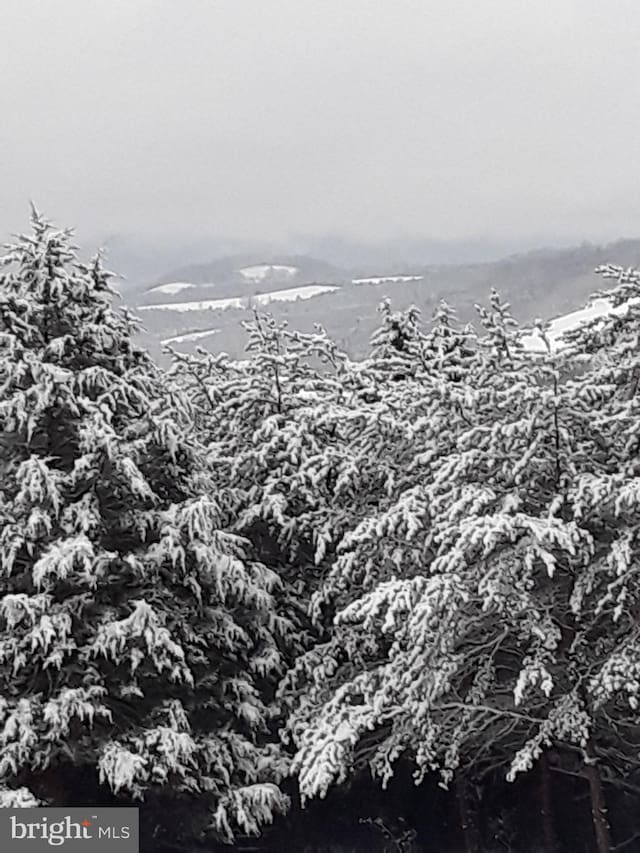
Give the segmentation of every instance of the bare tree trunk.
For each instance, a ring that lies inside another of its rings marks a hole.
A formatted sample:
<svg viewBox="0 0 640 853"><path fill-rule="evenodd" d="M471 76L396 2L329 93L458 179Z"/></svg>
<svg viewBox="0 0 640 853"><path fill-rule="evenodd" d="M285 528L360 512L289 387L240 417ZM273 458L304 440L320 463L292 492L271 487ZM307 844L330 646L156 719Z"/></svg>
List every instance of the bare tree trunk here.
<svg viewBox="0 0 640 853"><path fill-rule="evenodd" d="M478 830L473 821L473 817L470 812L469 805L469 796L466 782L462 779L459 779L456 784L455 793L458 809L458 814L460 827L462 834L465 853L478 853L479 849L479 835Z"/></svg>
<svg viewBox="0 0 640 853"><path fill-rule="evenodd" d="M540 782L540 799L542 823L542 833L545 853L554 853L558 848L558 843L555 831L553 803L551 787L551 778L546 757L543 753L539 763L540 770L539 774Z"/></svg>
<svg viewBox="0 0 640 853"><path fill-rule="evenodd" d="M596 845L597 853L611 853L612 847L609 825L608 825L606 804L605 800L599 772L597 764L585 764L585 775L589 782L591 809Z"/></svg>

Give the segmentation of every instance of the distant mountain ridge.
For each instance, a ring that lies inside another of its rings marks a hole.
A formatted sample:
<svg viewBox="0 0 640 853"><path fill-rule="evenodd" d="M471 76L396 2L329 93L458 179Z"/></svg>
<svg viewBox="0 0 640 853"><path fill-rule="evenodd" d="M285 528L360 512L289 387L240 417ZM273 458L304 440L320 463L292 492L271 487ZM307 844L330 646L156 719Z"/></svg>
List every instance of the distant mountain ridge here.
<svg viewBox="0 0 640 853"><path fill-rule="evenodd" d="M604 288L604 283L592 273L597 266L610 262L624 266L640 266L640 239L624 239L602 246L588 244L562 249L543 249L506 257L498 261L469 264L413 265L391 270L364 265L357 269L342 269L308 256L277 256L235 255L174 270L144 290L124 292L125 303L144 320L143 342L162 360L162 341L174 340L185 351L199 344L240 358L247 340L241 324L253 307L262 307L294 328L309 332L319 322L354 359L367 353L369 339L379 320L377 308L386 296L398 310L416 304L427 321L441 298L454 306L462 322L474 321L476 303L485 303L493 286L510 302L515 317L526 327L538 317L549 320L582 309L594 292Z"/></svg>
<svg viewBox="0 0 640 853"><path fill-rule="evenodd" d="M307 256L287 255L267 258L253 254L244 254L218 258L206 263L189 265L175 269L157 279L148 289L174 281L187 281L196 284L224 284L230 281L242 282L248 280L241 274L242 270L257 266L286 267L298 270L293 280L297 281L301 278L320 281L340 278L343 272L330 263Z"/></svg>

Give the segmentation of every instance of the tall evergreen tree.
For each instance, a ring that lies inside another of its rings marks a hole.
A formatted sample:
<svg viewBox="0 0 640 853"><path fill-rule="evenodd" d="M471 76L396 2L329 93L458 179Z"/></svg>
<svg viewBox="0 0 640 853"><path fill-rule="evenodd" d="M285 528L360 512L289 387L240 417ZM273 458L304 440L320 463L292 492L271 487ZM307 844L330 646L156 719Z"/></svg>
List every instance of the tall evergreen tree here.
<svg viewBox="0 0 640 853"><path fill-rule="evenodd" d="M452 452L465 422L477 359L477 342L470 329L458 329L449 307L443 304L435 315L432 329L426 334L412 319L400 355L386 345L392 313L385 306L381 331L373 337L372 357L352 372L361 385L371 390L369 407L354 395L349 443L360 483L367 491L358 495L359 510L337 544L336 555L313 604L330 602L339 614L331 642L301 658L285 684L308 681L308 690L288 721L291 737L298 746L297 766L303 796L323 795L333 782L345 779L362 756L362 740L369 738L368 756L384 778L394 773L381 763L385 754L398 757L412 747L415 706L402 714L388 711L387 701L395 708L394 683L389 667L402 646L403 626L411 605L412 591L436 553L427 535L434 511L428 496L428 485L438 459ZM375 601L381 606L367 618L359 603Z"/></svg>
<svg viewBox="0 0 640 853"><path fill-rule="evenodd" d="M113 309L109 278L98 259L87 265L78 262L69 232L57 231L34 210L32 234L20 238L1 259L0 304L0 776L7 804L32 793L43 801L58 805L83 795L92 803L108 796L173 805L172 813L152 812L166 837L254 833L288 802L278 786L287 765L270 735L268 698L281 668L291 626L274 607L280 578L256 559L247 540L225 530L226 512L191 422L189 408L132 338L135 326L127 314Z"/></svg>
<svg viewBox="0 0 640 853"><path fill-rule="evenodd" d="M639 729L637 552L637 399L640 273L606 268L619 284L609 295L616 309L610 317L575 335L571 350L534 357L523 350L517 325L495 292L487 309L478 309L484 333L471 347L465 372L440 370L441 381L427 382L428 372L406 371L383 390L399 420L425 424L427 410L432 430L413 430L413 464L407 465L389 504L382 497L372 517L344 537L320 595L337 600L336 645L341 654L300 661L297 674L308 680L309 688L290 720L290 730L298 749L294 764L304 796L323 796L330 786L348 778L363 752L373 772L387 782L400 758L413 758L417 780L436 770L446 785L455 777L500 772L510 780L535 768L547 789L544 753L553 748L555 770L583 779L591 801L594 847L604 853L613 847L605 809L604 786L625 788L625 776L635 772ZM545 822L545 839L553 839L552 826ZM433 404L416 419L419 405Z"/></svg>

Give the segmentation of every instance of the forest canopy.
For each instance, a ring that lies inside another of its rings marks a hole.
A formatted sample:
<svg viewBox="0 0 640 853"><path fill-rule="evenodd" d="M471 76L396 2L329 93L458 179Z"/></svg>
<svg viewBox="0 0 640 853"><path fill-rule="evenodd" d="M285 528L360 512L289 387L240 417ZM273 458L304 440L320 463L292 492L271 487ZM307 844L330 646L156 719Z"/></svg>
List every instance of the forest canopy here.
<svg viewBox="0 0 640 853"><path fill-rule="evenodd" d="M614 311L567 334L562 344L529 351L509 307L494 290L471 326L458 324L453 307L442 301L431 319L383 303L367 357L352 361L323 330L300 333L258 311L248 325L249 346L242 361L201 350L194 356L173 351L171 369L162 370L136 342L136 321L117 305L101 258L81 264L70 231L59 231L34 210L31 231L6 248L0 262L0 773L2 805L138 804L144 849L362 850L555 851L631 850L640 832L640 584L640 394L640 273L608 265L598 270Z"/></svg>

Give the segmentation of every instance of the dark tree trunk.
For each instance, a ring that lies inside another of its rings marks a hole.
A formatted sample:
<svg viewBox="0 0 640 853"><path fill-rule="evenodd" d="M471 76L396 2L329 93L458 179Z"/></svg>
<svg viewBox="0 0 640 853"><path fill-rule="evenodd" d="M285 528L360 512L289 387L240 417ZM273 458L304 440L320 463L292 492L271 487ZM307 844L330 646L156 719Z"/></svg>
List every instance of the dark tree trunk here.
<svg viewBox="0 0 640 853"><path fill-rule="evenodd" d="M597 764L585 764L585 775L589 783L591 811L595 837L597 853L611 853L612 846L605 799L599 772Z"/></svg>
<svg viewBox="0 0 640 853"><path fill-rule="evenodd" d="M540 802L540 806L542 822L542 833L545 853L555 853L558 849L558 842L555 830L554 814L552 792L552 782L546 757L543 753L539 764Z"/></svg>
<svg viewBox="0 0 640 853"><path fill-rule="evenodd" d="M456 784L455 793L457 804L459 821L463 843L463 848L465 853L478 853L479 849L479 834L470 805L470 801L468 787L464 779L459 779Z"/></svg>

